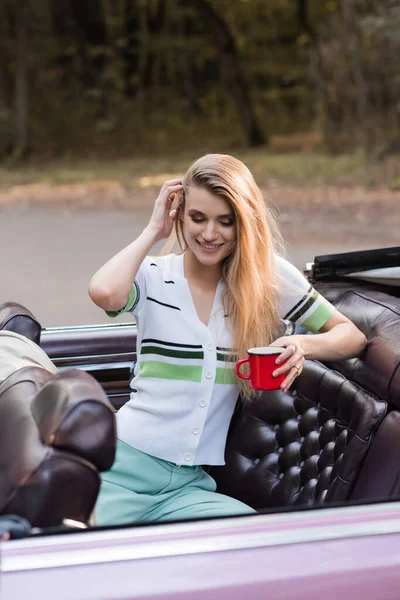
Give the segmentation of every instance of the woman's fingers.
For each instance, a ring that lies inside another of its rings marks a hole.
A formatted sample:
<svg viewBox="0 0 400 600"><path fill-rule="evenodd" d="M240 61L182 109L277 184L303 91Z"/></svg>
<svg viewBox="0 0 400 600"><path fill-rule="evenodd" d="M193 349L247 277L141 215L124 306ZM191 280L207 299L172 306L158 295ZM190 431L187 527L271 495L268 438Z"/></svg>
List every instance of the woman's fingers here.
<svg viewBox="0 0 400 600"><path fill-rule="evenodd" d="M296 336L297 339L293 339L289 336L284 336L274 341L271 345L274 346L282 346L285 348L276 360L276 368L273 372L273 376L278 376L286 373L286 377L281 385L281 389L286 392L292 384L302 369L305 361L305 352L302 347L299 338L300 336Z"/></svg>
<svg viewBox="0 0 400 600"><path fill-rule="evenodd" d="M149 226L152 231L155 232L155 240L157 241L169 237L172 229L172 223L175 217L176 216L171 217L171 209L176 195L182 191L183 187L181 179L175 179L164 182L154 205L152 214L149 222Z"/></svg>
<svg viewBox="0 0 400 600"><path fill-rule="evenodd" d="M295 380L301 371L303 367L305 361L303 356L296 364L289 368L288 372L287 370L287 375L285 379L281 384L281 388L284 392L288 391L288 390Z"/></svg>
<svg viewBox="0 0 400 600"><path fill-rule="evenodd" d="M287 392L290 387L291 386L298 375L298 370L294 367L292 367L284 381L282 383L280 387L281 387L282 391Z"/></svg>
<svg viewBox="0 0 400 600"><path fill-rule="evenodd" d="M174 178L176 179L168 180L166 181L162 184L161 189L164 189L169 186L172 185L182 184L182 179L180 178Z"/></svg>
<svg viewBox="0 0 400 600"><path fill-rule="evenodd" d="M160 194L158 198L159 202L169 211L175 198L178 192L182 190L182 184L177 184L175 185L171 185L166 187ZM157 200L156 203L157 205Z"/></svg>
<svg viewBox="0 0 400 600"><path fill-rule="evenodd" d="M182 180L178 179L174 180L171 180L164 183L161 188L159 195L159 197L168 197L172 194L171 193L179 190L182 189Z"/></svg>
<svg viewBox="0 0 400 600"><path fill-rule="evenodd" d="M178 192L182 190L182 183L180 183L163 186L155 202L154 208L153 210L152 221L162 222L169 213L171 209L175 196Z"/></svg>
<svg viewBox="0 0 400 600"><path fill-rule="evenodd" d="M280 366L274 370L273 375L278 376L283 373L288 372L292 369L294 365L300 366L300 363L304 362L304 352L301 347L297 344L290 344L281 354L279 357L279 362Z"/></svg>

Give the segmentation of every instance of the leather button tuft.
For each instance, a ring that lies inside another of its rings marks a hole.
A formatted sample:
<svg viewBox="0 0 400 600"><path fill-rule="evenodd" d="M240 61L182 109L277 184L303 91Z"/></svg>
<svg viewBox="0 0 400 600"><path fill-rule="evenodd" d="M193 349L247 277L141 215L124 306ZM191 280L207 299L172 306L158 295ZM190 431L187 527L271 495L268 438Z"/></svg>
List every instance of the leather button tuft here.
<svg viewBox="0 0 400 600"><path fill-rule="evenodd" d="M208 379L212 378L213 374L211 370L207 370L205 375L207 379Z"/></svg>

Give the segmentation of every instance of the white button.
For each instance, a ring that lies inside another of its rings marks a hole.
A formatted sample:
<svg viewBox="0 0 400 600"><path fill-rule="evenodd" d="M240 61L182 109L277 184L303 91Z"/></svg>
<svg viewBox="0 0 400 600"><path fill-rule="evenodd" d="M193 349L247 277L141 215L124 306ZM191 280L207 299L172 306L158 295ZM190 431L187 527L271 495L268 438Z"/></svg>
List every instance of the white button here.
<svg viewBox="0 0 400 600"><path fill-rule="evenodd" d="M192 430L192 433L195 435L199 434L200 430L198 427L194 427Z"/></svg>
<svg viewBox="0 0 400 600"><path fill-rule="evenodd" d="M212 378L213 374L211 370L209 370L207 371L205 376L209 379Z"/></svg>
<svg viewBox="0 0 400 600"><path fill-rule="evenodd" d="M200 400L199 402L199 406L201 407L205 407L207 406L207 402L204 400Z"/></svg>
<svg viewBox="0 0 400 600"><path fill-rule="evenodd" d="M207 349L211 351L215 348L214 347L213 344L209 343L208 345L207 343Z"/></svg>
<svg viewBox="0 0 400 600"><path fill-rule="evenodd" d="M191 454L187 453L184 456L185 461L190 461L192 457Z"/></svg>

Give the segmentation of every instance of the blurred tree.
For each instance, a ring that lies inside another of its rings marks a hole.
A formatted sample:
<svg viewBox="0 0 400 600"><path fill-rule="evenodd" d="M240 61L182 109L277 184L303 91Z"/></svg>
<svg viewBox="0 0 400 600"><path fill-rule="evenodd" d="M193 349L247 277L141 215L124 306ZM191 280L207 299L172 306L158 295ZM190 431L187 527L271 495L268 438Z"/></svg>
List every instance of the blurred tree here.
<svg viewBox="0 0 400 600"><path fill-rule="evenodd" d="M102 0L51 0L51 8L54 28L59 41L59 55L58 62L70 81L76 71L83 86L88 91L88 95L95 100L98 107L98 117L105 118L107 114L107 100L105 86L105 72L108 42L103 4Z"/></svg>
<svg viewBox="0 0 400 600"><path fill-rule="evenodd" d="M144 4L145 22L146 30L148 34L149 42L146 46L145 53L145 62L141 84L146 91L156 84L155 77L155 68L157 61L162 64L165 61L163 55L157 52L157 44L154 44L155 39L161 34L165 25L166 17L166 11L167 7L166 0L147 0Z"/></svg>
<svg viewBox="0 0 400 600"><path fill-rule="evenodd" d="M307 33L311 40L315 38L315 31L311 23L310 14L309 0L296 0L297 4L297 16L300 28L301 31Z"/></svg>
<svg viewBox="0 0 400 600"><path fill-rule="evenodd" d="M9 3L3 2L0 6L0 158L10 153L13 145L12 116L12 111L13 95L12 88L13 84L10 66L12 59L13 50L11 46L10 36L10 32L14 30L13 21Z"/></svg>
<svg viewBox="0 0 400 600"><path fill-rule="evenodd" d="M21 0L14 13L15 25L15 127L14 150L19 156L25 156L28 152L28 84L27 86L28 53L29 49L28 44L28 1Z"/></svg>
<svg viewBox="0 0 400 600"><path fill-rule="evenodd" d="M0 123L2 138L0 145L0 150L3 155L11 153L16 157L21 158L27 155L29 151L28 114L28 82L27 77L30 52L29 25L32 18L30 0L21 0L17 7L11 0L2 0L4 4L0 5L1 31L0 47L2 55L0 70Z"/></svg>
<svg viewBox="0 0 400 600"><path fill-rule="evenodd" d="M353 145L393 147L395 139L400 139L400 65L397 58L400 48L400 0L256 0L51 0L0 0L0 155L11 149L24 156L34 137L35 147L109 148L111 141L116 152L132 149L132 140L147 147L159 143L160 150L182 135L188 144L207 143L207 138L232 145L244 142L251 147L267 144L272 135L315 129L323 133L326 145L334 150Z"/></svg>
<svg viewBox="0 0 400 600"><path fill-rule="evenodd" d="M315 79L320 90L320 104L321 126L326 144L334 150L342 150L344 145L362 145L368 153L393 136L399 137L399 117L400 67L397 58L400 48L400 2L396 0L382 0L378 3L367 0L333 0L324 4L325 13L319 24L317 49L319 60L315 62ZM394 36L388 32L398 32Z"/></svg>
<svg viewBox="0 0 400 600"><path fill-rule="evenodd" d="M125 0L124 21L125 36L123 45L124 49L123 55L124 57L124 92L127 97L133 98L137 95L139 81L138 77L140 62L140 13L139 0Z"/></svg>
<svg viewBox="0 0 400 600"><path fill-rule="evenodd" d="M226 22L216 10L213 4L207 0L192 0L192 4L196 8L200 15L207 23L211 38L218 48L220 53L219 58L222 79L228 92L232 97L237 109L240 122L245 132L249 145L253 147L259 146L267 143L268 139L267 135L263 133L257 119L250 94L248 89L248 85L243 75L235 40Z"/></svg>

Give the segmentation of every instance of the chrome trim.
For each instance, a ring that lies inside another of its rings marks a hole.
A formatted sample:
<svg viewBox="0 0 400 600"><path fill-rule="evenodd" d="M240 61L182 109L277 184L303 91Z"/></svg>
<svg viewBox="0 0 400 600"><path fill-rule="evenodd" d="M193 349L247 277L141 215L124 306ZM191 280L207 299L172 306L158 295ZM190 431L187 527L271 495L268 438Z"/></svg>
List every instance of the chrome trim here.
<svg viewBox="0 0 400 600"><path fill-rule="evenodd" d="M68 326L46 327L42 328L42 335L49 335L53 334L57 332L62 332L96 330L119 329L129 329L133 328L136 329L137 327L136 323L131 323L127 322L127 323L96 324L90 325L78 325Z"/></svg>
<svg viewBox="0 0 400 600"><path fill-rule="evenodd" d="M135 361L119 363L106 363L94 365L90 364L85 365L85 364L72 365L73 367L89 372L105 370L127 369L133 372L133 365ZM59 365L57 360L53 360L54 363L59 369L68 368L68 365Z"/></svg>
<svg viewBox="0 0 400 600"><path fill-rule="evenodd" d="M137 352L134 351L130 352L113 353L107 354L108 353L100 354L85 355L75 356L77 355L54 357L53 362L60 361L58 362L87 361L93 361L97 360L108 361L114 358L120 360L130 356L135 357ZM110 363L113 364L119 364L117 363Z"/></svg>
<svg viewBox="0 0 400 600"><path fill-rule="evenodd" d="M67 527L85 530L88 528L88 525L85 523L71 519L64 519L63 521L63 525Z"/></svg>
<svg viewBox="0 0 400 600"><path fill-rule="evenodd" d="M60 536L25 539L2 543L2 572L12 572L125 561L203 553L212 553L284 545L400 533L400 502L368 506L350 507L273 515L263 515L233 519L216 520L116 530L86 532L69 536ZM358 523L326 524L319 525L318 522L334 517L339 520L349 516L353 518L364 517L364 521ZM383 518L389 515L394 513L396 518ZM292 528L278 529L288 525Z"/></svg>

